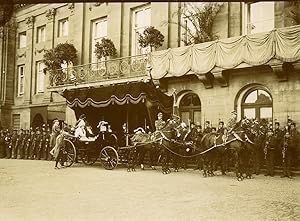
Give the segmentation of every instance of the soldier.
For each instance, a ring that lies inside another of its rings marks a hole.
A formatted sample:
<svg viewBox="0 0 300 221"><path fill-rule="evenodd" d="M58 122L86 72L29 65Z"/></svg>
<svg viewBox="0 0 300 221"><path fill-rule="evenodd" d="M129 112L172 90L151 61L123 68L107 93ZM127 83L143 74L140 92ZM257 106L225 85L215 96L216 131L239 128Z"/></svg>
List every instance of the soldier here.
<svg viewBox="0 0 300 221"><path fill-rule="evenodd" d="M206 121L205 124L203 134L207 134L211 132L212 130L210 126L210 121Z"/></svg>
<svg viewBox="0 0 300 221"><path fill-rule="evenodd" d="M6 158L9 159L11 158L12 154L12 146L11 139L11 135L8 129L5 131L5 135L4 139L5 143L6 154Z"/></svg>
<svg viewBox="0 0 300 221"><path fill-rule="evenodd" d="M155 122L155 129L157 130L161 130L165 125L166 124L164 120L163 119L163 115L160 111L157 116L158 116L158 118Z"/></svg>
<svg viewBox="0 0 300 221"><path fill-rule="evenodd" d="M16 159L17 157L17 143L18 135L17 130L13 130L11 138L12 152L12 157L10 158Z"/></svg>
<svg viewBox="0 0 300 221"><path fill-rule="evenodd" d="M29 151L31 144L31 131L32 129L28 130L26 130L26 131L24 139L24 159L29 159L30 153L29 155Z"/></svg>
<svg viewBox="0 0 300 221"><path fill-rule="evenodd" d="M295 142L294 144L295 139L294 138L296 137L291 136L291 135L288 130L287 130L284 136L281 145L282 157L283 171L283 175L280 177L283 178L285 177L292 178L291 174L291 170L292 158L294 152L294 148Z"/></svg>
<svg viewBox="0 0 300 221"><path fill-rule="evenodd" d="M267 173L266 172L265 176L274 176L274 158L275 152L277 145L277 141L275 136L273 130L269 129L267 133L266 140L265 138L264 145L264 152L265 156Z"/></svg>
<svg viewBox="0 0 300 221"><path fill-rule="evenodd" d="M50 152L52 148L50 146L51 130L50 126L48 125L50 124L47 124L46 133L46 146L48 147L45 147L46 149L47 160L50 161L51 161L53 157L50 153Z"/></svg>
<svg viewBox="0 0 300 221"><path fill-rule="evenodd" d="M18 159L23 159L24 157L24 142L25 134L23 129L20 129L19 135L18 138Z"/></svg>
<svg viewBox="0 0 300 221"><path fill-rule="evenodd" d="M31 145L29 147L29 159L33 160L35 157L36 141L36 136L35 129L34 131L32 127L31 129L30 136Z"/></svg>
<svg viewBox="0 0 300 221"><path fill-rule="evenodd" d="M3 130L0 130L0 158L4 158L6 155L5 144L4 137L5 139L4 132Z"/></svg>
<svg viewBox="0 0 300 221"><path fill-rule="evenodd" d="M228 133L229 132L231 132L233 130L236 125L237 121L237 113L234 109L231 113L231 116L227 124Z"/></svg>
<svg viewBox="0 0 300 221"><path fill-rule="evenodd" d="M53 156L55 143L56 142L56 138L59 134L60 130L59 122L58 119L56 119L53 121L52 132L51 130L50 141L50 146L51 150L50 152Z"/></svg>
<svg viewBox="0 0 300 221"><path fill-rule="evenodd" d="M46 160L47 158L46 140L47 136L46 126L44 123L42 126L41 141L40 143L41 147L40 157L42 160Z"/></svg>
<svg viewBox="0 0 300 221"><path fill-rule="evenodd" d="M42 135L39 127L36 128L35 144L35 158L36 160L40 160L41 159L42 151Z"/></svg>
<svg viewBox="0 0 300 221"><path fill-rule="evenodd" d="M275 120L274 129L274 135L276 138L277 144L280 144L282 141L284 133L280 128L280 124L279 122ZM276 159L275 161L277 166L281 165L280 163L282 158L280 148L278 148L275 153L275 159Z"/></svg>
<svg viewBox="0 0 300 221"><path fill-rule="evenodd" d="M202 129L200 122L196 122L196 126L195 127L196 129L192 136L192 139L197 148L201 147L200 146L201 140L203 136ZM196 158L196 168L193 170L202 170L202 161L200 156Z"/></svg>

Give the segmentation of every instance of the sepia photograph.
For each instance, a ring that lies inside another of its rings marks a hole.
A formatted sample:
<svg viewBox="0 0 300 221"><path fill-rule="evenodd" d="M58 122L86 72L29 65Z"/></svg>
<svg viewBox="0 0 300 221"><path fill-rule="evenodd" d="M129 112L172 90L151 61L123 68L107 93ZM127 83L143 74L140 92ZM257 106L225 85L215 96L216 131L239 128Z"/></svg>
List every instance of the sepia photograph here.
<svg viewBox="0 0 300 221"><path fill-rule="evenodd" d="M65 0L0 0L0 221L258 221L296 221L300 219L300 0L280 1L221 1L213 0L195 1Z"/></svg>

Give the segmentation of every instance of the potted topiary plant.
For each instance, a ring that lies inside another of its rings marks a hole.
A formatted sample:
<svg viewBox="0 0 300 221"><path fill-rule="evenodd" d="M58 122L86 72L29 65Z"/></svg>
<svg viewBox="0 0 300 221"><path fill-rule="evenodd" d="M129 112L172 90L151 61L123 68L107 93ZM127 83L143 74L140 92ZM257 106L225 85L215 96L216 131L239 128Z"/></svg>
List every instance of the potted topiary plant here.
<svg viewBox="0 0 300 221"><path fill-rule="evenodd" d="M106 38L102 38L101 43L97 42L95 45L96 48L94 52L99 60L104 57L105 59L106 61L109 56L113 57L117 55L117 52L113 42L110 39Z"/></svg>
<svg viewBox="0 0 300 221"><path fill-rule="evenodd" d="M77 63L77 50L74 46L73 44L67 43L60 43L62 44L58 44L55 48L47 50L45 50L45 53L43 57L43 62L46 66L45 70L50 71L50 84L53 85L54 81L57 85L57 83L61 83L62 79L64 79L63 75L64 75L66 71L57 71L57 69L66 68Z"/></svg>
<svg viewBox="0 0 300 221"><path fill-rule="evenodd" d="M49 50L45 50L45 53L43 57L43 62L48 70L53 70L61 68L61 65L65 63L68 65L72 64L76 64L77 60L77 50L74 46L73 44L67 43L60 43L62 44L58 44L55 48Z"/></svg>
<svg viewBox="0 0 300 221"><path fill-rule="evenodd" d="M156 29L152 26L149 26L144 30L142 34L139 34L138 41L139 45L143 48L150 47L150 51L152 51L154 47L155 49L161 47L164 40L164 37L160 31Z"/></svg>

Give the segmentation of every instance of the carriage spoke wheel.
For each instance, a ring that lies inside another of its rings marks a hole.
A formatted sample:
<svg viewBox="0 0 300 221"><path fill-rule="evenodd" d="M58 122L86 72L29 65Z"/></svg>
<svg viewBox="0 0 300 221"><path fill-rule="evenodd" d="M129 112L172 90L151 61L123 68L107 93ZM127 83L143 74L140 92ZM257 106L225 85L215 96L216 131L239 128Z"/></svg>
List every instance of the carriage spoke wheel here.
<svg viewBox="0 0 300 221"><path fill-rule="evenodd" d="M88 165L92 165L96 162L98 158L99 152L91 151L84 151L83 153L82 151L81 158L84 164Z"/></svg>
<svg viewBox="0 0 300 221"><path fill-rule="evenodd" d="M117 151L114 148L110 146L107 146L103 148L100 153L100 160L102 164L105 169L111 170L117 167L119 159Z"/></svg>
<svg viewBox="0 0 300 221"><path fill-rule="evenodd" d="M65 139L64 141L64 145L63 149L64 147L65 161L65 166L69 167L75 162L76 156L76 150L74 145L69 139Z"/></svg>

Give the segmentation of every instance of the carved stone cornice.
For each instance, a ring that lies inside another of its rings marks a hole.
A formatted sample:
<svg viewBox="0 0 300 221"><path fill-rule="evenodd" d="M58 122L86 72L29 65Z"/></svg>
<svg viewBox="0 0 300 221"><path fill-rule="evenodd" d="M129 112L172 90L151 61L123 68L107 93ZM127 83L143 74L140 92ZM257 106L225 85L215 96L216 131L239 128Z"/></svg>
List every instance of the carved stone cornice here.
<svg viewBox="0 0 300 221"><path fill-rule="evenodd" d="M228 72L225 72L221 70L220 71L212 72L212 74L217 81L221 86L222 87L228 87L229 83L229 77Z"/></svg>
<svg viewBox="0 0 300 221"><path fill-rule="evenodd" d="M271 65L271 67L273 70L273 71L277 77L279 81L287 81L288 79L288 72L286 71L286 67L285 69L283 64L277 64L275 65Z"/></svg>
<svg viewBox="0 0 300 221"><path fill-rule="evenodd" d="M43 48L39 49L35 48L34 52L35 54L40 53L41 53L46 50L44 46Z"/></svg>
<svg viewBox="0 0 300 221"><path fill-rule="evenodd" d="M27 17L25 20L25 22L28 27L28 28L32 28L34 23L34 18L36 17L32 16L29 16L31 17Z"/></svg>
<svg viewBox="0 0 300 221"><path fill-rule="evenodd" d="M210 73L202 74L194 73L198 78L204 85L206 89L213 88L213 84L214 76L209 72Z"/></svg>
<svg viewBox="0 0 300 221"><path fill-rule="evenodd" d="M55 8L51 8L51 9L46 10L46 13L45 11L47 19L50 21L52 21L54 18L56 13L56 9Z"/></svg>
<svg viewBox="0 0 300 221"><path fill-rule="evenodd" d="M17 55L19 57L17 58L22 58L22 57L26 58L26 51L24 51L24 52Z"/></svg>

